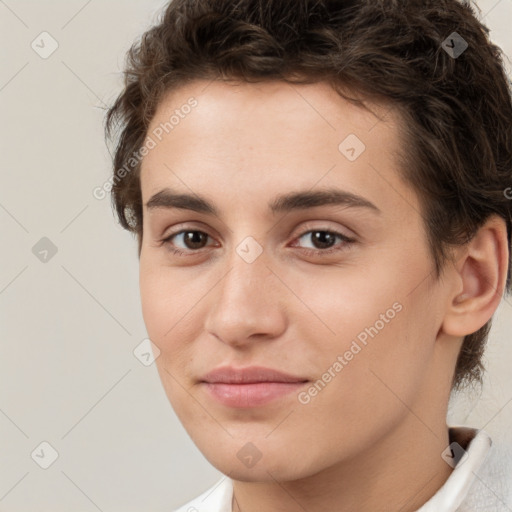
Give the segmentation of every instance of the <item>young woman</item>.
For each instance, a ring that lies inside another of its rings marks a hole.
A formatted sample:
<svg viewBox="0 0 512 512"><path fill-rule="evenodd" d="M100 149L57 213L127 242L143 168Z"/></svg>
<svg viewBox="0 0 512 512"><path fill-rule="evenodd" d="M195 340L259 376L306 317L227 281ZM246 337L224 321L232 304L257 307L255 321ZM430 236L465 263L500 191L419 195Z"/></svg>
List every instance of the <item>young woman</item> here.
<svg viewBox="0 0 512 512"><path fill-rule="evenodd" d="M157 367L170 403L197 447L226 477L179 511L258 512L511 510L507 471L497 474L488 455L492 440L481 430L446 425L449 392L481 378L481 356L493 314L510 285L509 264L512 207L507 192L512 180L512 100L499 53L469 6L452 0L414 2L397 0L173 0L161 20L130 51L124 89L107 115L108 136L118 127L111 195L121 224L138 236L143 315L150 339L158 349Z"/></svg>

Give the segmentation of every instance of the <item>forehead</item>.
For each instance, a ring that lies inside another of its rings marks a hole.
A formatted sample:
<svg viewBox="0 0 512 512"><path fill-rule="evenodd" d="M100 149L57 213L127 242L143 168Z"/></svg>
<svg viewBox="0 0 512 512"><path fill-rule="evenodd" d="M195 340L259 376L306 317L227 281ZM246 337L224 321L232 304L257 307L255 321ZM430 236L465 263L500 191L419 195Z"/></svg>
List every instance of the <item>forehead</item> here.
<svg viewBox="0 0 512 512"><path fill-rule="evenodd" d="M230 150L235 150L234 142L251 140L282 144L286 139L299 137L316 142L328 135L335 140L349 128L358 132L361 138L371 142L387 133L388 142L395 137L394 128L398 121L398 115L391 106L365 100L371 112L344 99L325 82L310 84L290 84L283 81L274 81L257 83L196 80L167 93L160 101L148 130L148 136L154 135L159 141L179 138L180 134L189 135L190 130L194 131L198 141L212 143L199 138L214 131L217 136L212 139L221 142L221 136L229 132L230 138L224 142L230 145ZM276 140L264 135L272 133L286 122L291 129L280 133L280 138ZM387 116L385 130L378 130L373 137L371 133L381 120L383 115Z"/></svg>
<svg viewBox="0 0 512 512"><path fill-rule="evenodd" d="M399 116L387 106L369 102L373 113L345 100L326 83L304 84L289 84L285 82L237 83L195 81L169 93L162 99L149 127L147 136L156 144L143 159L141 170L141 183L144 200L168 185L180 191L222 194L230 199L255 196L259 193L267 197L272 189L301 189L319 186L343 186L346 190L359 193L364 190L377 194L376 185L383 185L382 173L391 184L399 178L388 174L397 168L396 152L402 147L398 131Z"/></svg>

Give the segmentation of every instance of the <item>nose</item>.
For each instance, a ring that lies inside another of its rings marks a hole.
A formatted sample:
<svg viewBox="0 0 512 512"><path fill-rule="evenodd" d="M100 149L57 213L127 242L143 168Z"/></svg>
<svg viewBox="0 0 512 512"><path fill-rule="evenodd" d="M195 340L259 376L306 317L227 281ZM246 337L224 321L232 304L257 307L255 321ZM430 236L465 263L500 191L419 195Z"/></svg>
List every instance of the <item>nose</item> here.
<svg viewBox="0 0 512 512"><path fill-rule="evenodd" d="M227 271L209 295L211 307L206 317L205 326L206 331L225 343L238 348L251 344L255 341L276 338L285 331L287 323L286 310L283 306L286 299L286 288L269 267L268 262L263 253L255 261L248 263L234 251L229 261Z"/></svg>

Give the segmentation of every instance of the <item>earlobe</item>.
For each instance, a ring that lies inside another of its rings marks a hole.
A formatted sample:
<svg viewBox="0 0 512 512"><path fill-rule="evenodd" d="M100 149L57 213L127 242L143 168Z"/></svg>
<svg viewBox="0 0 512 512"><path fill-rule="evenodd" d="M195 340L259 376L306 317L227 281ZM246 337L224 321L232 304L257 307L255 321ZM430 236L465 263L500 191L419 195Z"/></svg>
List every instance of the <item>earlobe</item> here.
<svg viewBox="0 0 512 512"><path fill-rule="evenodd" d="M506 224L503 218L496 216L491 216L477 232L470 242L461 249L461 254L456 265L450 271L455 273L456 286L452 298L448 297L448 306L441 330L447 334L458 337L462 337L475 332L487 323L494 313L500 302L504 292L508 268L509 252Z"/></svg>

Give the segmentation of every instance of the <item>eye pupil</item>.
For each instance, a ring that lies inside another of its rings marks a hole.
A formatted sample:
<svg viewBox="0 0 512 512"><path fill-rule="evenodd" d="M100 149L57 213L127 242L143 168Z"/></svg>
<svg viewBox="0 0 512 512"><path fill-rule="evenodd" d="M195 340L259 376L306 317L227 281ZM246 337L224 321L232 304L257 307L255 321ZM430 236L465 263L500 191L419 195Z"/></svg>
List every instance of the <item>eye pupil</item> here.
<svg viewBox="0 0 512 512"><path fill-rule="evenodd" d="M333 234L326 231L313 231L313 238L315 246L318 246L318 242L320 244L320 248L328 248L332 246L335 242L336 236ZM326 238L329 241L325 241Z"/></svg>
<svg viewBox="0 0 512 512"><path fill-rule="evenodd" d="M188 231L190 232L186 232L184 237L184 241L188 248L193 249L197 249L202 247L198 247L194 245L197 244L201 245L201 239L205 239L207 235L204 233L197 231Z"/></svg>

